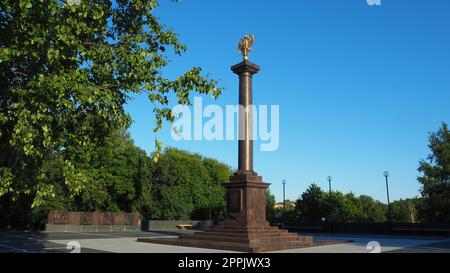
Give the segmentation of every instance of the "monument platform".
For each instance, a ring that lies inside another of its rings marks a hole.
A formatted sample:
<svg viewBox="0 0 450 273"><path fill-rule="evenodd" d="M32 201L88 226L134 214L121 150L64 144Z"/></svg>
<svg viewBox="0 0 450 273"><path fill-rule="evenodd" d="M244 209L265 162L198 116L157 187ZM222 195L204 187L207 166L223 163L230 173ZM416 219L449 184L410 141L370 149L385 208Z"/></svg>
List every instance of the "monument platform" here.
<svg viewBox="0 0 450 273"><path fill-rule="evenodd" d="M262 252L303 248L326 244L334 242L316 242L312 236L299 236L297 233L293 233L271 226L266 219L266 208L265 191L270 184L263 182L262 177L257 175L254 171L243 172L241 171L230 177L230 182L225 184L227 192L227 212L228 216L223 223L189 235L181 235L177 238L137 238L138 242L204 248L236 251L253 253Z"/></svg>
<svg viewBox="0 0 450 273"><path fill-rule="evenodd" d="M323 245L342 243L337 241L314 241L313 236L300 236L294 233L271 226L256 226L252 227L234 226L229 226L224 224L215 226L202 231L196 232L191 235L181 235L177 238L138 238L138 242L193 247L236 251L253 253L301 248Z"/></svg>

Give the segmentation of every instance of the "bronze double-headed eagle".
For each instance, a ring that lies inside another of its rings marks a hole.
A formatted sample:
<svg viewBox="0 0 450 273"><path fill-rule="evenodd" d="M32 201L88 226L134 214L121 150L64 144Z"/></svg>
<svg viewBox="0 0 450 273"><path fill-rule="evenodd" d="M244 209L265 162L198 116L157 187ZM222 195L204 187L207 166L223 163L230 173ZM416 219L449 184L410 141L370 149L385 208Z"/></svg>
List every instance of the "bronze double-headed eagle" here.
<svg viewBox="0 0 450 273"><path fill-rule="evenodd" d="M253 45L254 39L254 35L252 34L245 34L240 40L238 44L238 48L241 53L242 57L243 55L244 60L248 60L248 53L252 50L251 46Z"/></svg>

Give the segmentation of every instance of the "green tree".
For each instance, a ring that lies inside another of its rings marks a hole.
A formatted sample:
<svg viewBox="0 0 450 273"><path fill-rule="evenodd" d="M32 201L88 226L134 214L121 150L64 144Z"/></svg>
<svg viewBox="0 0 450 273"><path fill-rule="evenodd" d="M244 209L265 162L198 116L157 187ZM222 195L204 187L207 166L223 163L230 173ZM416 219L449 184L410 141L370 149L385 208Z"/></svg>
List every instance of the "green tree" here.
<svg viewBox="0 0 450 273"><path fill-rule="evenodd" d="M426 160L420 160L418 171L422 174L418 179L422 186L421 192L423 200L422 204L419 208L420 217L426 222L439 222L450 223L450 132L446 123L442 123L441 128L436 132L431 133L429 137L429 146L431 153Z"/></svg>
<svg viewBox="0 0 450 273"><path fill-rule="evenodd" d="M226 209L226 194L224 184L228 182L231 175L232 175L231 168L227 165L218 161L218 160L210 158L202 158L202 164L206 169L208 173L209 179L207 185L210 189L211 192L210 199L212 212L211 216L213 221L216 220L220 213L220 212L225 213ZM209 219L209 205L208 208L199 209L190 217L200 219Z"/></svg>
<svg viewBox="0 0 450 273"><path fill-rule="evenodd" d="M296 207L298 212L299 218L303 221L309 221L313 222L315 221L319 221L326 216L324 211L322 202L325 194L320 187L313 183L308 188L305 192L301 194L300 198L297 201Z"/></svg>
<svg viewBox="0 0 450 273"><path fill-rule="evenodd" d="M119 211L135 212L142 208L143 204L148 204L152 185L153 184L152 171L153 166L151 161L144 151L134 145L133 141L126 130L119 130L100 148L94 152L92 165L85 168L90 168L89 174L92 174L95 181L88 187L82 191L80 195L78 209L83 210L96 210Z"/></svg>
<svg viewBox="0 0 450 273"><path fill-rule="evenodd" d="M278 222L276 221L280 219L277 219L277 212L275 208L276 201L275 197L268 188L264 193L265 194L266 204L266 219L271 223L273 223Z"/></svg>
<svg viewBox="0 0 450 273"><path fill-rule="evenodd" d="M211 204L222 206L225 200L223 185L228 179L232 172L229 167L214 160L202 158L199 154L194 154L176 149L167 147L161 155L160 160L156 163L154 173L154 188L155 208L148 218L155 219L175 220L179 219L183 220L195 218L208 219L210 185L212 196Z"/></svg>
<svg viewBox="0 0 450 273"><path fill-rule="evenodd" d="M351 193L345 194L336 191L329 193L323 192L321 188L314 184L312 184L300 197L297 201L295 209L298 215L294 216L289 210L287 214L289 218L298 221L317 222L325 219L326 221L346 223L357 222L384 222L386 219L386 205L368 196L362 195L358 197Z"/></svg>
<svg viewBox="0 0 450 273"><path fill-rule="evenodd" d="M92 182L81 190L78 195L72 195L66 186L64 174L64 162L60 153L54 153L43 165L43 175L49 185L54 187L56 195L43 197L42 205L33 209L31 223L33 228L43 227L46 216L49 210L55 210L112 211L140 212L145 213L153 208L151 190L153 183L152 170L153 164L151 160L142 150L135 146L128 134L125 130L119 130L106 140L105 144L93 152L91 165L83 166L84 170L92 177ZM18 210L14 210L11 215L20 214Z"/></svg>
<svg viewBox="0 0 450 273"><path fill-rule="evenodd" d="M422 199L420 198L411 198L409 199L402 199L395 201L390 204L391 210L391 219L393 222L408 223L415 223L419 222L418 213L418 207L420 206Z"/></svg>
<svg viewBox="0 0 450 273"><path fill-rule="evenodd" d="M371 197L366 195L362 195L358 197L361 204L361 206L363 217L360 221L365 222L386 222L387 205L380 202L381 201L375 200Z"/></svg>
<svg viewBox="0 0 450 273"><path fill-rule="evenodd" d="M296 222L298 218L298 214L296 208L296 202L291 201L290 199L286 199L285 206L285 216L286 222L287 224L294 223ZM282 220L283 218L283 208L279 208L278 210L277 208L277 214L279 215L279 219Z"/></svg>
<svg viewBox="0 0 450 273"><path fill-rule="evenodd" d="M333 222L356 222L360 221L364 219L363 211L362 210L362 206L358 199L353 193L345 194L338 192L332 192L330 197L330 194L326 194L321 201L321 205L323 217L327 220Z"/></svg>
<svg viewBox="0 0 450 273"><path fill-rule="evenodd" d="M80 4L71 4L65 1L53 0L1 0L0 6L0 202L6 211L20 205L24 214L30 214L30 208L40 206L46 198L56 195L57 189L43 177L43 165L52 153L59 152L64 169L63 176L70 195L78 195L92 184L94 177L84 166L92 160L92 153L116 129L125 127L130 124L130 118L122 107L133 94L146 93L154 107L156 132L161 128L164 120L173 121L174 117L169 108L169 93L181 104L190 104L189 94L194 90L217 97L221 92L214 81L201 76L201 68L194 67L173 80L164 77L162 71L168 62L170 48L176 56L186 51L186 46L179 42L176 34L159 22L154 13L158 0L116 0L82 0ZM156 142L158 152L154 153L154 160L158 158L162 143Z"/></svg>

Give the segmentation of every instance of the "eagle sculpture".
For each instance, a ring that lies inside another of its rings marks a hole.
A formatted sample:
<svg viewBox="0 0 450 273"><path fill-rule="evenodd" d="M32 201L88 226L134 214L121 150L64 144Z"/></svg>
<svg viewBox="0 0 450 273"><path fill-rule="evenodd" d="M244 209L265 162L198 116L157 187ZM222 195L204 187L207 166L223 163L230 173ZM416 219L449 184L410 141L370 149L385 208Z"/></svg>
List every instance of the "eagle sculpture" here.
<svg viewBox="0 0 450 273"><path fill-rule="evenodd" d="M244 60L248 60L248 53L252 50L251 46L253 45L254 39L254 35L252 34L245 34L240 40L238 44L238 48L242 55L244 59Z"/></svg>

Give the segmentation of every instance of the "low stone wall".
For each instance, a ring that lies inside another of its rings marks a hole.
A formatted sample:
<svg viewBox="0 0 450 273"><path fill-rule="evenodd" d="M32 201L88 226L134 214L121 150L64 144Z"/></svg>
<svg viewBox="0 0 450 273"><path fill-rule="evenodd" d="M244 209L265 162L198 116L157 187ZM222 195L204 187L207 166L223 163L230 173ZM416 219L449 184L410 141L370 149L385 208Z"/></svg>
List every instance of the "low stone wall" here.
<svg viewBox="0 0 450 273"><path fill-rule="evenodd" d="M178 229L176 225L188 224L193 225L193 229L201 230L206 228L210 226L210 222L206 220L207 221L197 220L144 220L142 223L142 230L148 231L155 230L174 230Z"/></svg>
<svg viewBox="0 0 450 273"><path fill-rule="evenodd" d="M338 223L330 222L322 223L317 222L313 223L286 223L286 228L291 231L302 232L314 232L337 233L355 233L378 234L412 235L427 235L446 236L450 235L450 224L428 223Z"/></svg>
<svg viewBox="0 0 450 273"><path fill-rule="evenodd" d="M136 213L130 213L96 212L65 211L64 211L50 211L48 215L46 229L47 232L85 232L108 231L136 231L140 230L140 216Z"/></svg>

